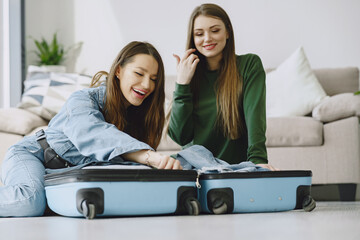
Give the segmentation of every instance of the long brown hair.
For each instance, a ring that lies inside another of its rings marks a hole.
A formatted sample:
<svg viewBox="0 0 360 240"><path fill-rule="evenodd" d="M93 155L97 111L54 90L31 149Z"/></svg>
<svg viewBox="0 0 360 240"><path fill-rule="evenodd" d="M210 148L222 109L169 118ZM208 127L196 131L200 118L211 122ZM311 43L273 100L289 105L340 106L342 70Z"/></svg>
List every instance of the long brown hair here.
<svg viewBox="0 0 360 240"><path fill-rule="evenodd" d="M114 61L109 72L101 71L95 74L92 80L91 85L92 87L100 84L102 80L101 79L104 75L106 78L106 97L103 112L106 121L115 125L118 129L127 133L135 138L148 144L155 149L156 149L159 144L161 139L165 116L164 111L164 103L165 99L164 86L164 67L162 59L159 53L150 43L133 41L126 45L117 56ZM140 106L131 106L126 108L125 104L126 100L120 88L120 79L116 76L116 72L119 67L123 67L128 63L133 62L133 57L138 54L146 54L152 56L157 61L158 65L157 79L155 83L155 89L143 102Z"/></svg>
<svg viewBox="0 0 360 240"><path fill-rule="evenodd" d="M218 112L217 123L220 127L225 135L231 139L235 139L239 138L240 134L245 131L245 124L242 115L242 109L243 81L242 76L239 75L236 62L235 48L234 33L230 19L225 11L220 6L213 4L202 4L194 9L191 15L188 27L188 32L186 49L195 48L194 37L194 22L197 17L201 15L216 18L222 20L226 28L228 35L227 41L222 53L222 59L220 63L219 76L216 83L217 99L217 106ZM197 54L200 60L190 84L196 104L199 90L199 81L204 77L204 73L207 67L206 61L206 57L197 51L195 54Z"/></svg>

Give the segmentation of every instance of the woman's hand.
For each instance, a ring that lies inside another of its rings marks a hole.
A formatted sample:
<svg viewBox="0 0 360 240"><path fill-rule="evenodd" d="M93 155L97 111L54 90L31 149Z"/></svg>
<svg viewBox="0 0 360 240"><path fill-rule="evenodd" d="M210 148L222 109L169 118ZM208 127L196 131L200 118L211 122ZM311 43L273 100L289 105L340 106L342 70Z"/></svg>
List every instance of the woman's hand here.
<svg viewBox="0 0 360 240"><path fill-rule="evenodd" d="M148 155L147 159L146 159L149 165L159 169L165 169L182 170L182 166L180 165L180 161L173 158L169 156L163 155L159 153L151 151L150 151L146 154Z"/></svg>
<svg viewBox="0 0 360 240"><path fill-rule="evenodd" d="M195 72L197 65L200 61L197 55L193 53L197 50L195 49L190 49L186 50L184 55L182 59L177 55L173 54L177 61L177 78L176 82L183 85L188 84L190 83L193 76Z"/></svg>
<svg viewBox="0 0 360 240"><path fill-rule="evenodd" d="M269 164L256 164L256 165L261 167L266 168L272 171L278 171L281 169L276 168Z"/></svg>
<svg viewBox="0 0 360 240"><path fill-rule="evenodd" d="M182 166L180 164L179 160L175 160L175 159L165 155L149 150L140 150L140 151L123 154L122 157L128 160L136 162L156 168L161 169L165 169L182 170Z"/></svg>

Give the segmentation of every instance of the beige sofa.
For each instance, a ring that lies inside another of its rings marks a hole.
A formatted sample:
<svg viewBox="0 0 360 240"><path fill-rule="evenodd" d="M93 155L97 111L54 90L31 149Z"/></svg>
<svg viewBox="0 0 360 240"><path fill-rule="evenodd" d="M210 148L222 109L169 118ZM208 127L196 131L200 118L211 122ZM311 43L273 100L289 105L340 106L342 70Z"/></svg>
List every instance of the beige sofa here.
<svg viewBox="0 0 360 240"><path fill-rule="evenodd" d="M267 118L267 148L269 161L274 165L282 169L310 169L313 173L313 192L317 195L315 198L327 200L354 200L356 189L357 187L358 191L356 199L360 199L359 188L360 184L360 127L359 123L360 109L360 96L354 96L353 92L359 89L359 68L339 68L337 69L315 69L314 72L325 91L330 97L313 110L312 116L300 117Z"/></svg>
<svg viewBox="0 0 360 240"><path fill-rule="evenodd" d="M359 68L334 68L332 69L314 69L315 74L326 92L331 97L327 99L327 105L315 112L313 116L268 118L267 125L267 143L269 162L280 169L308 169L313 171L313 183L318 185L327 184L346 184L343 186L356 186L360 181L360 129L359 124L360 106L354 106L348 111L338 113L331 110L332 105L343 110L354 102L347 103L342 96L347 92L349 98L354 97L352 93L359 89ZM0 109L0 162L4 157L7 148L21 139L24 135L33 134L36 128L46 127L47 122L36 115L25 110L13 108L11 109ZM164 134L164 136L158 149L165 154L172 154L179 151L180 147ZM170 101L175 84L174 83L175 77L167 77L166 82L166 93L167 103Z"/></svg>

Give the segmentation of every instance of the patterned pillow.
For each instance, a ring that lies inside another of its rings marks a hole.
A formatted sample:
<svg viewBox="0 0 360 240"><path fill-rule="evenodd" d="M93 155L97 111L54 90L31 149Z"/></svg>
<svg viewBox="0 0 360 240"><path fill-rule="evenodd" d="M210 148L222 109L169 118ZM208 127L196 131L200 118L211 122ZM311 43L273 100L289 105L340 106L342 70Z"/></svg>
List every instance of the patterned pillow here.
<svg viewBox="0 0 360 240"><path fill-rule="evenodd" d="M25 89L20 103L17 107L34 113L47 120L49 120L57 114L63 105L72 93L76 91L90 86L91 77L79 74L69 73L46 72L38 69L29 69L24 85Z"/></svg>

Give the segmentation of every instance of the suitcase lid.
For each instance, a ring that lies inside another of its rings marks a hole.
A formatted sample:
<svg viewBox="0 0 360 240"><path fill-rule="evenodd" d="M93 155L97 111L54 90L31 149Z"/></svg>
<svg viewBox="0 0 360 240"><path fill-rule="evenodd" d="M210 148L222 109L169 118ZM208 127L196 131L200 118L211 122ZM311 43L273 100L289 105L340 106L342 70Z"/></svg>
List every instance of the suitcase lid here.
<svg viewBox="0 0 360 240"><path fill-rule="evenodd" d="M92 166L79 169L75 169L58 173L45 174L45 186L59 185L60 184L78 182L116 182L123 181L142 182L142 181L146 182L153 181L151 182L168 181L190 181L195 182L197 177L197 172L193 170L176 170L154 169L144 166L97 166Z"/></svg>
<svg viewBox="0 0 360 240"><path fill-rule="evenodd" d="M290 177L310 177L312 176L312 172L308 170L288 170L284 171L269 171L247 172L236 172L214 173L200 174L200 180L219 179L223 179L244 178L269 178Z"/></svg>

